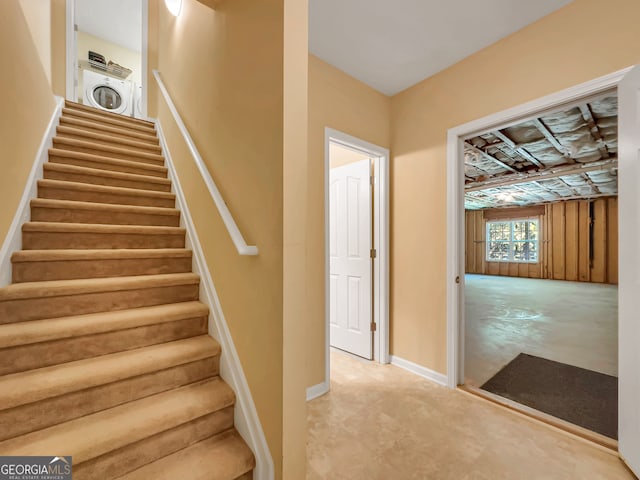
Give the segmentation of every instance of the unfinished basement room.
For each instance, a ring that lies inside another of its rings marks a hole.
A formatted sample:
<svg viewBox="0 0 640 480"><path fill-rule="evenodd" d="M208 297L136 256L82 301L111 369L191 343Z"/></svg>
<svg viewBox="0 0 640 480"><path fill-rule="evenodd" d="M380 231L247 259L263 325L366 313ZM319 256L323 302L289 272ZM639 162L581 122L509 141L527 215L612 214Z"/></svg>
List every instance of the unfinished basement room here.
<svg viewBox="0 0 640 480"><path fill-rule="evenodd" d="M618 148L618 98L615 91L538 114L532 118L466 138L464 144L465 170L465 331L464 368L465 388L510 408L518 410L614 449L618 431L618 212L617 152Z"/></svg>

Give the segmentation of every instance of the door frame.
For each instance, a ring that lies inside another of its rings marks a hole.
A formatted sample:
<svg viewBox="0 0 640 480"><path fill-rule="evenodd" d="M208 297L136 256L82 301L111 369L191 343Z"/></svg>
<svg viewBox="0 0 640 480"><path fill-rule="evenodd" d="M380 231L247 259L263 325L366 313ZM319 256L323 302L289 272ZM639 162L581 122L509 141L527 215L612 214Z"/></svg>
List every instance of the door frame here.
<svg viewBox="0 0 640 480"><path fill-rule="evenodd" d="M447 242L448 248L447 261L447 387L454 388L464 383L464 369L465 307L464 303L465 275L464 267L465 260L464 185L464 153L463 138L487 132L496 128L501 128L518 123L526 119L563 106L569 107L616 88L622 79L633 67L629 67L618 71L494 114L449 129L447 136ZM625 197L618 193L619 202L625 201ZM620 269L626 268L624 262L620 262ZM624 258L624 252L620 251L619 258Z"/></svg>
<svg viewBox="0 0 640 480"><path fill-rule="evenodd" d="M325 287L325 375L324 392L318 394L326 393L329 389L330 369L330 326L329 319L330 313L329 268L329 204L330 144L334 143L369 155L373 160L375 179L373 189L374 200L373 217L373 244L377 254L373 261L373 319L377 326L373 341L373 360L384 364L389 363L389 150L326 126L324 146L325 153L324 172L324 195Z"/></svg>
<svg viewBox="0 0 640 480"><path fill-rule="evenodd" d="M78 94L75 77L77 70L76 58L77 52L77 36L75 31L76 17L76 0L66 0L65 37L65 98L70 101L77 102L78 98ZM142 12L142 19L141 32L142 40L141 63L142 99L141 105L143 115L148 118L148 49L149 0L142 0L141 4Z"/></svg>

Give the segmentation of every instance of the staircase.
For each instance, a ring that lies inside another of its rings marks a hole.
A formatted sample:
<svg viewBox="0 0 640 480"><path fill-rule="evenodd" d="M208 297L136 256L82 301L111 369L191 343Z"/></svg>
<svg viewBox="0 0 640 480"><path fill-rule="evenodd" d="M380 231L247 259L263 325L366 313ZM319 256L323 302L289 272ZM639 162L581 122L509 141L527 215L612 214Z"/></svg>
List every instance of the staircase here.
<svg viewBox="0 0 640 480"><path fill-rule="evenodd" d="M185 248L185 237L153 123L103 112L67 101L38 188L38 198L31 201L31 221L22 225L23 250L13 254L12 284L0 290L0 455L73 456L73 479L122 480L173 479L206 480L251 479L255 463L253 454L233 427L235 394L219 376L220 345L207 334L208 307L199 302L199 277L192 272L192 253Z"/></svg>

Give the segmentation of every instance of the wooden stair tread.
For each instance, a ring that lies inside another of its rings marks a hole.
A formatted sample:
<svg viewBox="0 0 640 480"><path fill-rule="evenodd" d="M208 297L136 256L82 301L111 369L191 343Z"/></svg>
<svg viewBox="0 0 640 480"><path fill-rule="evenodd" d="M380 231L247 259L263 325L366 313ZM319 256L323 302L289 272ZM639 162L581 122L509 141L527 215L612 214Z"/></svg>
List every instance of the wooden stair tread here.
<svg viewBox="0 0 640 480"><path fill-rule="evenodd" d="M207 334L196 337L100 356L65 363L7 375L0 377L0 405L3 410L53 397L129 378L218 355L220 354L220 345Z"/></svg>
<svg viewBox="0 0 640 480"><path fill-rule="evenodd" d="M91 141L86 139L95 140L105 142L112 142L121 148L132 147L147 150L160 154L162 148L158 145L150 144L146 142L137 141L133 139L130 140L121 138L115 136L91 132L81 129L61 125L57 127L57 134L68 138L71 137L81 137L87 141Z"/></svg>
<svg viewBox="0 0 640 480"><path fill-rule="evenodd" d="M119 478L118 480L172 480L184 477L186 468L188 468L188 480L234 480L255 468L255 461L251 451L237 431L232 429L200 442L146 465Z"/></svg>
<svg viewBox="0 0 640 480"><path fill-rule="evenodd" d="M168 169L162 165L158 165L108 157L84 152L77 152L70 150L55 148L51 148L49 151L50 158L52 156L71 159L83 160L117 166L125 166L157 172L167 173Z"/></svg>
<svg viewBox="0 0 640 480"><path fill-rule="evenodd" d="M96 292L111 292L181 285L187 284L191 285L200 283L199 275L192 273L152 275L87 279L61 280L38 282L28 282L9 285L0 289L0 301L36 298L48 298L62 296L79 295Z"/></svg>
<svg viewBox="0 0 640 480"><path fill-rule="evenodd" d="M149 215L180 216L180 212L177 208L161 207L155 207L131 205L126 205L110 204L69 200L65 200L37 198L31 201L31 206L35 207L57 209L65 209L86 210L104 212L118 212L137 213Z"/></svg>
<svg viewBox="0 0 640 480"><path fill-rule="evenodd" d="M69 126L87 131L100 131L111 134L120 135L155 145L159 145L159 140L155 133L146 133L125 127L121 127L78 118L61 116L60 125Z"/></svg>
<svg viewBox="0 0 640 480"><path fill-rule="evenodd" d="M38 186L63 189L109 193L131 194L140 196L169 199L175 200L175 194L168 192L162 192L128 188L124 187L115 187L82 183L78 182L73 182L45 179L38 180Z"/></svg>
<svg viewBox="0 0 640 480"><path fill-rule="evenodd" d="M143 152L119 146L110 146L89 141L66 137L58 135L54 137L53 142L55 148L61 148L57 145L63 145L69 147L73 147L84 148L97 151L125 155L128 157L140 158L156 162L156 164L161 165L164 163L164 158L162 155Z"/></svg>
<svg viewBox="0 0 640 480"><path fill-rule="evenodd" d="M235 397L232 391L220 378L216 378L147 397L60 424L11 439L0 443L0 451L5 455L49 455L51 451L63 450L72 456L76 465L181 425L234 404Z"/></svg>
<svg viewBox="0 0 640 480"><path fill-rule="evenodd" d="M50 163L45 163L44 166L45 171L49 170L67 173L74 173L95 176L111 178L137 181L167 185L171 185L171 181L166 178L112 171L66 164Z"/></svg>
<svg viewBox="0 0 640 480"><path fill-rule="evenodd" d="M103 112L99 112L73 108L68 108L66 107L62 109L62 116L79 118L85 120L108 124L130 129L146 133L146 134L155 135L155 130L152 124L147 125L129 122L127 121L120 118L111 117L103 114Z"/></svg>
<svg viewBox="0 0 640 480"><path fill-rule="evenodd" d="M111 233L139 234L144 235L154 234L177 235L185 235L186 229L179 227L175 227L136 225L120 225L98 224L69 223L53 222L26 222L22 228L22 232L71 232L94 233L106 234Z"/></svg>
<svg viewBox="0 0 640 480"><path fill-rule="evenodd" d="M136 118L102 110L81 103L75 102L69 100L65 100L65 105L67 108L81 110L86 111L90 113L94 113L98 115L103 115L107 117L117 119L115 120L127 121L135 124L139 124L151 127L154 127L154 123L150 121Z"/></svg>
<svg viewBox="0 0 640 480"><path fill-rule="evenodd" d="M193 301L109 312L105 312L65 317L54 319L38 320L0 325L0 349L5 348L42 342L133 328L141 326L208 316L209 308L201 302Z"/></svg>

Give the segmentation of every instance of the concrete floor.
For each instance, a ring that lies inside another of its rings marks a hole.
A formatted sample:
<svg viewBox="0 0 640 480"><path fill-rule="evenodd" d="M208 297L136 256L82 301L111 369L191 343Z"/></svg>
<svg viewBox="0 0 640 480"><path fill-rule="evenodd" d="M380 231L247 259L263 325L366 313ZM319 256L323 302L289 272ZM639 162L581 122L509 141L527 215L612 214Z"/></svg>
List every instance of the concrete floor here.
<svg viewBox="0 0 640 480"><path fill-rule="evenodd" d="M307 480L410 480L571 480L578 479L601 480L633 479L620 460L613 454L459 390L447 389L393 366L359 360L341 353L331 352L331 392L308 403Z"/></svg>
<svg viewBox="0 0 640 480"><path fill-rule="evenodd" d="M466 323L465 338L465 374L466 382L479 387L521 352L611 375L617 376L618 339L617 320L618 315L617 286L611 285L467 274L465 278Z"/></svg>

